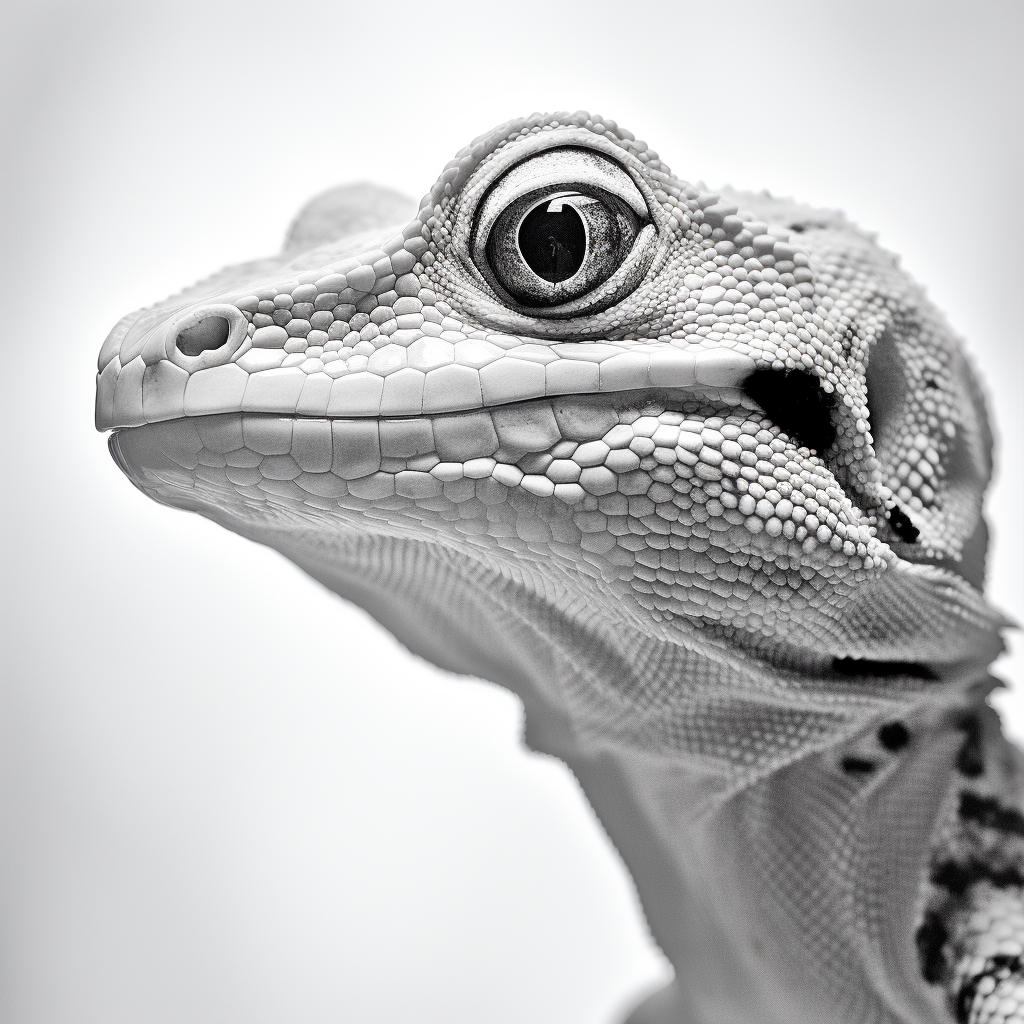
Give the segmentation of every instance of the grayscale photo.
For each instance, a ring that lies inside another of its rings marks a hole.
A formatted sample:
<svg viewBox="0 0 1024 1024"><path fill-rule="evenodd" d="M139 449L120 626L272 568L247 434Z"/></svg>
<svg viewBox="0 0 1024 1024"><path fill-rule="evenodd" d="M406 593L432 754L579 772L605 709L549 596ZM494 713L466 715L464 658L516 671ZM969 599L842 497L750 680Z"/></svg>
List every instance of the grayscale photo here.
<svg viewBox="0 0 1024 1024"><path fill-rule="evenodd" d="M1022 15L1019 4L510 4L183 3L167 6L45 0L7 12L2 54L4 268L7 287L6 453L0 1020L16 1024L1024 1024L1024 561L1020 294Z"/></svg>

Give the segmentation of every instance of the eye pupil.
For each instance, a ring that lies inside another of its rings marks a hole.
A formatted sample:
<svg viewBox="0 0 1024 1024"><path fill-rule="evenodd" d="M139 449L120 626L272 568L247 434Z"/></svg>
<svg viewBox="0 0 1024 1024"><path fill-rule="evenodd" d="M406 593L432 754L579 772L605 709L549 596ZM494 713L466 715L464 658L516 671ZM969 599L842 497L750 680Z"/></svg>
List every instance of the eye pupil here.
<svg viewBox="0 0 1024 1024"><path fill-rule="evenodd" d="M563 200L554 200L536 206L523 220L518 231L518 245L526 264L542 279L552 283L565 281L577 273L583 264L586 254L587 236L582 217L572 204Z"/></svg>

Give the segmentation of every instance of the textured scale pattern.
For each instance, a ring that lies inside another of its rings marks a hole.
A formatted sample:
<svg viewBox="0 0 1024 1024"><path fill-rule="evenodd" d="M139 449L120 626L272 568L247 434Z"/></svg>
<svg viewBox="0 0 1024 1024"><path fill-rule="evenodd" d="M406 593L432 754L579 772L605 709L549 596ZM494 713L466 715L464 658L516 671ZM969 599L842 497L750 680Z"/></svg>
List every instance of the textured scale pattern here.
<svg viewBox="0 0 1024 1024"><path fill-rule="evenodd" d="M116 326L100 350L96 417L120 466L144 492L277 548L334 590L366 607L412 649L445 667L496 679L523 697L530 745L560 755L574 770L633 874L653 933L676 968L676 982L637 1009L633 1021L1017 1022L1024 1020L1024 822L1020 762L985 703L1003 621L981 597L986 540L981 508L992 446L980 390L955 336L893 258L841 215L762 195L712 193L675 178L654 152L612 122L580 114L538 115L496 128L459 153L415 211L395 226L399 197L364 186L319 196L296 221L283 255L231 268ZM592 289L534 307L508 293L490 259L515 254L514 237L486 247L491 210L577 193L640 218L612 266L586 265Z"/></svg>

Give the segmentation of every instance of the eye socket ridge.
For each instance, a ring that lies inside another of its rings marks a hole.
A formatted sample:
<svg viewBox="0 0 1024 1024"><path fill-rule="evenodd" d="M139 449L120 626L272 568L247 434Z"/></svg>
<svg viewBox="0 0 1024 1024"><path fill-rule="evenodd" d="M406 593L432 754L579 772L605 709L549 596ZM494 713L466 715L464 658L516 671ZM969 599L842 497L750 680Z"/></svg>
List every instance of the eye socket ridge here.
<svg viewBox="0 0 1024 1024"><path fill-rule="evenodd" d="M657 234L642 193L622 165L583 147L566 147L543 152L514 166L491 186L476 214L471 245L472 261L488 282L514 308L542 317L577 316L610 306L638 285L653 259Z"/></svg>

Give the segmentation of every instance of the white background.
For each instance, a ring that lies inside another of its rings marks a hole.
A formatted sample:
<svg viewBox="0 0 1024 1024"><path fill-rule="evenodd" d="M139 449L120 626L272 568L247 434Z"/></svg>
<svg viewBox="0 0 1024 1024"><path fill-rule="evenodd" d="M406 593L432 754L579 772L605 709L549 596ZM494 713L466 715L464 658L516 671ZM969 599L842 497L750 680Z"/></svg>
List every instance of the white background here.
<svg viewBox="0 0 1024 1024"><path fill-rule="evenodd" d="M421 196L456 149L496 123L535 110L584 107L616 119L653 145L680 177L772 191L843 209L898 253L967 340L987 381L1001 437L1000 477L989 501L994 534L990 595L1005 610L1021 616L1022 408L1019 3L628 3L206 3L130 7L44 2L7 9L0 48L3 147L2 406L3 622L2 1020L17 1024L424 1022L611 1023L643 989L669 976L640 919L630 883L569 773L557 762L521 750L519 703L492 685L445 675L406 654L365 615L328 594L275 554L143 497L120 475L91 425L95 354L117 318L229 263L276 251L294 212L313 194L336 183L367 178ZM1017 736L1024 734L1021 696L1000 696ZM1000 671L1022 680L1020 655Z"/></svg>

